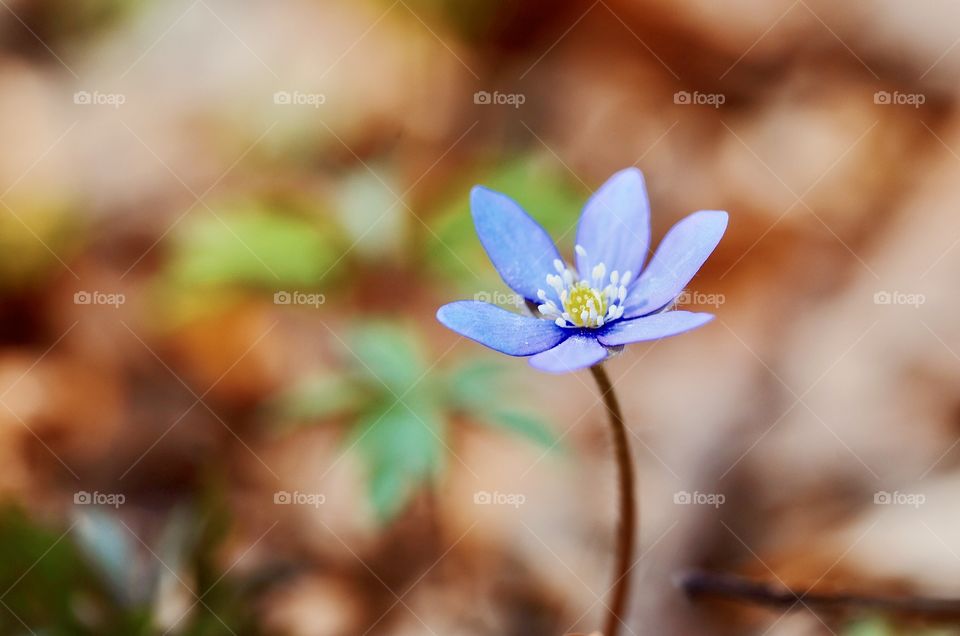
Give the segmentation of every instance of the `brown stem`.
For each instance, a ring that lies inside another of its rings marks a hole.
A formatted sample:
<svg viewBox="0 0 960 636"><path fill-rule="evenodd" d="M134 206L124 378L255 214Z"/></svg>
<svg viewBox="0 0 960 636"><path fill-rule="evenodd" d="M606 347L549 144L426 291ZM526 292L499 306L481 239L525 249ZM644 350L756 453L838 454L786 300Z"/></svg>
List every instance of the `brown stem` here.
<svg viewBox="0 0 960 636"><path fill-rule="evenodd" d="M738 575L700 571L692 571L683 575L677 584L692 598L707 596L727 598L732 600L780 608L836 612L855 609L896 614L901 616L940 620L957 620L960 616L960 600L923 597L876 596L847 593L817 593L806 590L796 591L752 580Z"/></svg>
<svg viewBox="0 0 960 636"><path fill-rule="evenodd" d="M629 444L621 410L611 382L603 366L599 364L590 369L596 381L607 411L613 436L614 448L618 469L620 521L617 543L617 551L614 580L611 598L608 606L609 612L603 636L617 636L624 619L635 543L637 520L637 509L635 501L635 484Z"/></svg>

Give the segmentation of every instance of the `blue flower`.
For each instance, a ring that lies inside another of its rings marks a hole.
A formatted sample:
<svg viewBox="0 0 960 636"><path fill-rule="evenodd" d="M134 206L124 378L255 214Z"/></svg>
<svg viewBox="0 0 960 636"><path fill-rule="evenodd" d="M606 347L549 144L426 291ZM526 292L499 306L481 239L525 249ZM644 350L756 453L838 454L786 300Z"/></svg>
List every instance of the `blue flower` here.
<svg viewBox="0 0 960 636"><path fill-rule="evenodd" d="M650 241L649 205L642 173L634 167L615 173L585 204L576 235L575 268L566 265L546 231L509 197L478 185L471 191L471 208L479 239L507 286L538 307L537 317L516 314L491 304L475 301L459 301L442 306L437 313L438 320L450 329L495 350L513 356L530 356L531 365L546 372L562 373L593 366L624 345L676 335L704 325L713 318L712 314L670 310L677 298L716 247L728 224L728 213L721 211L698 211L680 221L666 235L649 263L644 266Z"/></svg>

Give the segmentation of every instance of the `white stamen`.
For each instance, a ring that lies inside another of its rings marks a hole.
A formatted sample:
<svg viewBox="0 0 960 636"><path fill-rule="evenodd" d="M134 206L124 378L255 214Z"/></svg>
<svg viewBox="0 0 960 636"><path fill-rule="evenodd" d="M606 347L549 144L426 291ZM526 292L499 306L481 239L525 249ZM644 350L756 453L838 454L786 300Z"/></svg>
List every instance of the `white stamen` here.
<svg viewBox="0 0 960 636"><path fill-rule="evenodd" d="M557 273L546 274L547 289L538 289L537 296L540 302L537 306L540 316L564 328L599 328L621 317L625 310L623 305L627 294L627 287L633 274L629 271L612 270L608 273L606 263L597 263L581 272L574 267L569 267L560 259L554 259L552 264ZM581 259L587 258L587 251L580 245L575 245L575 253Z"/></svg>
<svg viewBox="0 0 960 636"><path fill-rule="evenodd" d="M556 291L558 295L564 291L564 287L563 281L560 276L554 275L547 275L547 284L551 287Z"/></svg>
<svg viewBox="0 0 960 636"><path fill-rule="evenodd" d="M595 284L599 285L603 280L605 276L606 272L606 268L604 264L600 263L595 266L592 271L592 277L595 283Z"/></svg>

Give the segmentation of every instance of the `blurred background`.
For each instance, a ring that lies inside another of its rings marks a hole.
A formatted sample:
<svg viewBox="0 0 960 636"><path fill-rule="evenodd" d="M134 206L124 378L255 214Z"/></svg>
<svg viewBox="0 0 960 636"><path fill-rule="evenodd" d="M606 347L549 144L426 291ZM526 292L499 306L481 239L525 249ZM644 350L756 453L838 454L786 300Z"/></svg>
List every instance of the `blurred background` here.
<svg viewBox="0 0 960 636"><path fill-rule="evenodd" d="M956 319L960 248L960 127L957 120L960 7L955 2L694 0L498 1L392 0L0 0L0 634L550 635L591 632L601 625L612 564L616 485L604 413L587 374L548 377L443 330L433 316L440 303L474 297L517 309L474 235L466 198L476 182L507 192L550 230L568 257L581 204L614 171L637 164L648 178L655 239L694 209L729 209L729 233L680 302L718 315L711 325L681 338L632 347L608 364L623 402L642 486L642 533L626 634L954 634L950 625L905 624L879 614L754 608L733 602L690 602L674 584L687 568L705 568L825 592L960 596L960 324Z"/></svg>

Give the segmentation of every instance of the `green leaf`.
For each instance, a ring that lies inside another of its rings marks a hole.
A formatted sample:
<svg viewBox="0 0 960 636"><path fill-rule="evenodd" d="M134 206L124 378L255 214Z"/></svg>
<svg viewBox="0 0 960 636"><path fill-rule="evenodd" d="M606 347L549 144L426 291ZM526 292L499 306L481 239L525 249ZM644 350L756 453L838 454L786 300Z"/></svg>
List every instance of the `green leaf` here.
<svg viewBox="0 0 960 636"><path fill-rule="evenodd" d="M511 431L547 448L559 447L559 441L547 424L537 416L514 409L510 405L517 402L518 395L515 387L510 386L505 377L510 372L508 367L494 360L478 359L461 364L450 372L446 384L445 406L472 412L476 421Z"/></svg>
<svg viewBox="0 0 960 636"><path fill-rule="evenodd" d="M348 340L349 354L354 358L356 369L369 377L375 389L385 390L395 398L405 394L421 381L426 370L422 349L412 332L399 326L384 322L369 322L353 329Z"/></svg>
<svg viewBox="0 0 960 636"><path fill-rule="evenodd" d="M520 435L537 444L551 449L560 447L560 441L546 422L534 415L511 410L495 410L489 414L489 423ZM481 421L488 421L487 417Z"/></svg>
<svg viewBox="0 0 960 636"><path fill-rule="evenodd" d="M455 408L488 410L497 404L493 398L499 395L504 374L509 370L504 364L490 359L472 359L450 370L446 375L447 402Z"/></svg>
<svg viewBox="0 0 960 636"><path fill-rule="evenodd" d="M210 211L199 209L185 221L178 235L168 273L175 282L185 286L240 284L276 289L283 286L317 286L336 257L331 238L322 232L316 224L305 218L284 213L261 204L247 202Z"/></svg>
<svg viewBox="0 0 960 636"><path fill-rule="evenodd" d="M438 473L442 465L444 447L441 440L445 434L443 423L436 410L413 404L409 408L398 401L369 414L357 428L356 444L367 470L369 483L368 490L372 507L381 521L388 521L404 508L418 487Z"/></svg>
<svg viewBox="0 0 960 636"><path fill-rule="evenodd" d="M876 617L866 619L857 621L847 626L843 631L843 636L894 636L895 634L892 628L883 618Z"/></svg>
<svg viewBox="0 0 960 636"><path fill-rule="evenodd" d="M854 621L845 626L841 632L843 636L952 636L956 635L956 630L945 628L918 628L917 626L899 627L889 620L880 616L875 616Z"/></svg>
<svg viewBox="0 0 960 636"><path fill-rule="evenodd" d="M278 397L273 408L284 418L299 420L319 420L359 409L368 395L360 388L354 379L340 375L320 374L306 377Z"/></svg>

